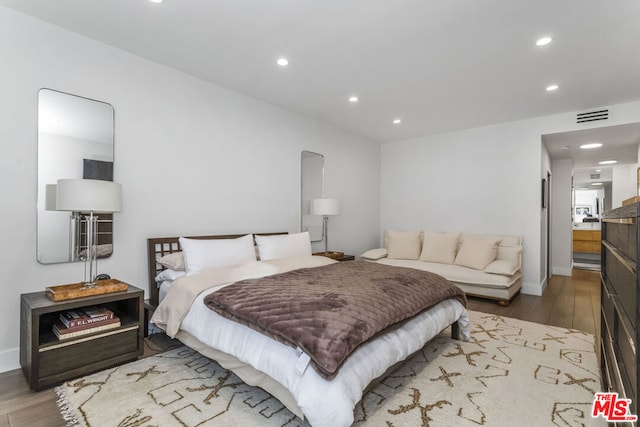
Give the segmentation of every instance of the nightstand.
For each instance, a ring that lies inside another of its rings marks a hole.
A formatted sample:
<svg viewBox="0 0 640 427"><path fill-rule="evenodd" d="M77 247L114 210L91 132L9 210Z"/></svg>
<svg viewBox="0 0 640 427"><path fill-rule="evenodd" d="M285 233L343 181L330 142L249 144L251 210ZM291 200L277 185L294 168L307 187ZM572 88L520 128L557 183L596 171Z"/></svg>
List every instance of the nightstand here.
<svg viewBox="0 0 640 427"><path fill-rule="evenodd" d="M129 284L128 290L56 302L52 301L45 295L45 291L21 294L20 345L20 363L31 389L38 390L58 384L70 379L136 359L143 354L144 291ZM61 312L88 306L106 307L121 319L121 327L93 333L63 340L58 340L52 329Z"/></svg>
<svg viewBox="0 0 640 427"><path fill-rule="evenodd" d="M355 256L351 255L348 255L346 254L341 257L337 258L332 258L338 261L348 261L355 260Z"/></svg>

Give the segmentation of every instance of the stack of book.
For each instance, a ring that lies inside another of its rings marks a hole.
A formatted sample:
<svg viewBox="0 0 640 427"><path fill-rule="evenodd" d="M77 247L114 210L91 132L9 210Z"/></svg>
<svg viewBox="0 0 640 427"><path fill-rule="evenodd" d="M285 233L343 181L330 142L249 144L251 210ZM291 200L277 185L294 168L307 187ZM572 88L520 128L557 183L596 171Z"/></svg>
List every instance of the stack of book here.
<svg viewBox="0 0 640 427"><path fill-rule="evenodd" d="M54 334L61 340L80 336L119 327L121 324L120 319L110 310L104 307L93 306L74 310L65 311L60 313L59 318L54 324L53 329Z"/></svg>

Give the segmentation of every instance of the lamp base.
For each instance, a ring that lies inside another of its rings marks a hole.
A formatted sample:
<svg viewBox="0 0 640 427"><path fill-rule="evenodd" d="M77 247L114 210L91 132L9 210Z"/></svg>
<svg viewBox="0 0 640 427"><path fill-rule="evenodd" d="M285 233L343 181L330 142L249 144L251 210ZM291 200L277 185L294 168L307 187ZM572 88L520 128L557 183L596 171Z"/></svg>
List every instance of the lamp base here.
<svg viewBox="0 0 640 427"><path fill-rule="evenodd" d="M93 282L81 282L82 286L82 289L92 289L96 288L97 285L95 281Z"/></svg>

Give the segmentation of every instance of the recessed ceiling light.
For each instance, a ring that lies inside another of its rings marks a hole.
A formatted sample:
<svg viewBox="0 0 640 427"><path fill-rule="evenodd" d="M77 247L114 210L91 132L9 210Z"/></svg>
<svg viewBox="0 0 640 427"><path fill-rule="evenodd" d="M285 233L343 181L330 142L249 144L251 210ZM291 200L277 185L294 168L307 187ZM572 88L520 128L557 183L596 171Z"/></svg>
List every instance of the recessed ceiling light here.
<svg viewBox="0 0 640 427"><path fill-rule="evenodd" d="M553 84L546 87L546 91L550 92L555 91L559 88L559 86L555 84Z"/></svg>
<svg viewBox="0 0 640 427"><path fill-rule="evenodd" d="M286 67L289 63L289 61L285 58L278 58L276 62L277 62L278 65L282 67Z"/></svg>
<svg viewBox="0 0 640 427"><path fill-rule="evenodd" d="M584 144L579 147L582 149L590 149L599 148L603 146L603 144L601 143L587 143L589 144Z"/></svg>
<svg viewBox="0 0 640 427"><path fill-rule="evenodd" d="M596 169L595 172L602 172L602 169Z"/></svg>
<svg viewBox="0 0 640 427"><path fill-rule="evenodd" d="M352 96L348 98L351 103L355 103L359 101L357 100L359 100L357 96Z"/></svg>
<svg viewBox="0 0 640 427"><path fill-rule="evenodd" d="M599 164L605 165L609 164L613 164L617 163L617 160L608 160L604 161L600 161Z"/></svg>
<svg viewBox="0 0 640 427"><path fill-rule="evenodd" d="M594 182L596 183L592 183L589 185L596 186L600 186L604 184L600 182Z"/></svg>
<svg viewBox="0 0 640 427"><path fill-rule="evenodd" d="M163 0L148 0L151 1L153 3L162 3Z"/></svg>
<svg viewBox="0 0 640 427"><path fill-rule="evenodd" d="M552 41L552 38L547 36L541 38L536 41L536 45L539 46L544 46L548 44Z"/></svg>
<svg viewBox="0 0 640 427"><path fill-rule="evenodd" d="M571 148L567 145L563 146L562 145L561 150L568 150Z"/></svg>
<svg viewBox="0 0 640 427"><path fill-rule="evenodd" d="M393 120L393 125L394 123L396 125L401 124L402 120L398 118Z"/></svg>

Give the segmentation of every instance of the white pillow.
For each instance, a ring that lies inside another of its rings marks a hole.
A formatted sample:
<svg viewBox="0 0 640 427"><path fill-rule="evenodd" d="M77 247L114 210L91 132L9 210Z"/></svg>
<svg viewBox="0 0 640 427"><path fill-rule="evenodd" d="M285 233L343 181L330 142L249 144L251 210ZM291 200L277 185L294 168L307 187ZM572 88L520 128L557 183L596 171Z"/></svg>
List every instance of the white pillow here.
<svg viewBox="0 0 640 427"><path fill-rule="evenodd" d="M388 258L393 259L412 259L416 260L420 257L421 249L421 232L417 231L416 232L412 231L407 232L403 231L386 231L386 238L388 253Z"/></svg>
<svg viewBox="0 0 640 427"><path fill-rule="evenodd" d="M387 256L388 252L386 248L375 248L377 249L372 249L367 251L360 256L363 258L373 260L377 260L383 258Z"/></svg>
<svg viewBox="0 0 640 427"><path fill-rule="evenodd" d="M175 253L168 254L158 259L157 262L168 269L179 271L184 271L185 269L184 258L182 252L173 252Z"/></svg>
<svg viewBox="0 0 640 427"><path fill-rule="evenodd" d="M312 255L312 249L310 240L310 236L308 232L291 234L264 236L256 235L255 238L258 249L260 260L267 260L284 258L288 258Z"/></svg>
<svg viewBox="0 0 640 427"><path fill-rule="evenodd" d="M495 260L487 266L483 271L487 273L503 275L510 276L514 274L519 270L519 266L517 262L506 260Z"/></svg>
<svg viewBox="0 0 640 427"><path fill-rule="evenodd" d="M443 233L425 232L423 238L422 251L420 257L420 261L448 264L453 264L456 254L459 234L449 233Z"/></svg>
<svg viewBox="0 0 640 427"><path fill-rule="evenodd" d="M234 239L209 239L205 240L180 237L179 240L184 257L185 267L187 275L192 275L197 273L206 269L217 268L231 265L235 265L251 261L256 261L256 257L253 242L253 236L250 234Z"/></svg>
<svg viewBox="0 0 640 427"><path fill-rule="evenodd" d="M467 238L463 241L455 259L454 264L478 270L483 270L492 262L497 258L497 247L501 240L488 240Z"/></svg>
<svg viewBox="0 0 640 427"><path fill-rule="evenodd" d="M186 271L178 271L171 269L166 269L162 271L154 278L156 282L170 281L174 281L178 278L182 277L186 275Z"/></svg>

